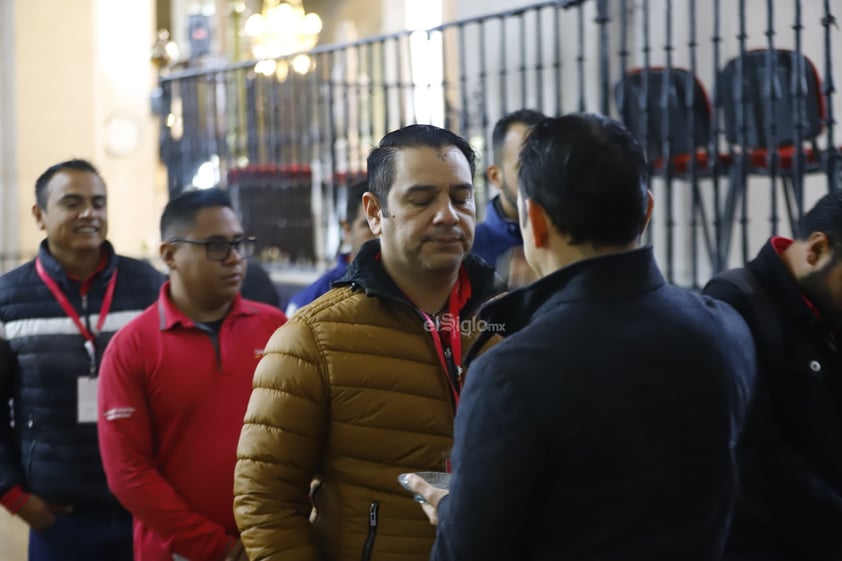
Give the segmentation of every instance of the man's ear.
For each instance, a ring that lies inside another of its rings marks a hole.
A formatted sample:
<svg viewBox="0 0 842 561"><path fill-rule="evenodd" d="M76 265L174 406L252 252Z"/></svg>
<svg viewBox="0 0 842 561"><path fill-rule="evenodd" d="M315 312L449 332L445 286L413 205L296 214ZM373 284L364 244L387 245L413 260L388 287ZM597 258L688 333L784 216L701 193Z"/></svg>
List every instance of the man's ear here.
<svg viewBox="0 0 842 561"><path fill-rule="evenodd" d="M641 231L641 235L645 232L651 219L652 214L654 206L654 196L651 190L647 188L647 200L645 220Z"/></svg>
<svg viewBox="0 0 842 561"><path fill-rule="evenodd" d="M362 203L365 213L366 219L372 232L376 236L380 236L382 229L383 210L377 197L377 196L370 192L363 193Z"/></svg>
<svg viewBox="0 0 842 561"><path fill-rule="evenodd" d="M165 242L160 244L159 249L159 254L163 262L167 265L168 269L173 270L175 269L175 260L174 256L176 249L175 244Z"/></svg>
<svg viewBox="0 0 842 561"><path fill-rule="evenodd" d="M828 260L832 258L832 246L828 237L824 232L812 232L806 241L806 262L813 268L822 268Z"/></svg>
<svg viewBox="0 0 842 561"><path fill-rule="evenodd" d="M32 214L35 219L37 225L40 231L46 230L46 226L44 222L44 216L43 218L44 211L36 204L32 205Z"/></svg>
<svg viewBox="0 0 842 561"><path fill-rule="evenodd" d="M503 183L502 178L502 172L501 168L494 164L491 164L486 170L486 176L489 182L497 188L500 189Z"/></svg>
<svg viewBox="0 0 842 561"><path fill-rule="evenodd" d="M525 199L528 222L524 225L530 232L536 248L543 248L547 247L549 243L550 223L549 218L543 208L530 198Z"/></svg>

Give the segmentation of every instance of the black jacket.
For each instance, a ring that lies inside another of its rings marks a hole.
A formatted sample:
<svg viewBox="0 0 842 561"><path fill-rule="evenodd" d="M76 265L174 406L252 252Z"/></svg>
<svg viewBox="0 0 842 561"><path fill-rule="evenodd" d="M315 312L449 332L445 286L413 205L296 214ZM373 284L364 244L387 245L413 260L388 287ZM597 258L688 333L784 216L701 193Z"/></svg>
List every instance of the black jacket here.
<svg viewBox="0 0 842 561"><path fill-rule="evenodd" d="M248 259L246 274L240 292L244 298L264 303L280 309L280 296L276 287L267 271L257 262Z"/></svg>
<svg viewBox="0 0 842 561"><path fill-rule="evenodd" d="M487 324L487 337L501 333L505 339L468 365L468 375L455 423L454 472L449 495L440 502L438 535L431 559L443 560L717 561L723 548L736 490L734 450L756 368L750 333L742 320L730 307L665 283L649 248L577 262L489 304L479 315Z"/></svg>
<svg viewBox="0 0 842 561"><path fill-rule="evenodd" d="M83 337L40 278L32 261L0 277L0 404L0 498L16 485L50 502L75 505L98 505L115 501L107 488L98 448L96 424L77 422L77 380L88 374L90 364ZM102 332L96 339L97 365L112 334L156 300L163 276L147 263L116 255L111 245L106 242L107 264L104 270L97 274L87 296L87 314L83 308L79 282L69 279L58 262L51 256L44 241L39 250L39 256L47 272L57 283L89 328L95 328L107 285L116 269L118 273L112 305Z"/></svg>
<svg viewBox="0 0 842 561"><path fill-rule="evenodd" d="M842 559L842 362L840 333L817 319L806 303L798 286L771 243L767 243L739 275L750 274L743 283L736 282L733 271L715 278L703 289L705 293L729 303L743 315L753 332L758 352L759 372L757 389L740 447L741 492L726 558L738 559L749 553L772 559L799 561Z"/></svg>

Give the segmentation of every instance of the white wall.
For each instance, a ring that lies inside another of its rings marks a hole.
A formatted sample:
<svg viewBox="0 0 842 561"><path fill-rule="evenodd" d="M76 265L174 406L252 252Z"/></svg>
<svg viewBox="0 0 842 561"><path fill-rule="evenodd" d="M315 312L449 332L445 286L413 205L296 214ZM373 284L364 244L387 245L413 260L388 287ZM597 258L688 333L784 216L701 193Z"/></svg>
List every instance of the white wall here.
<svg viewBox="0 0 842 561"><path fill-rule="evenodd" d="M120 251L132 256L157 257L159 216L168 198L165 175L158 159L158 119L151 114L150 94L157 83L157 74L149 59L151 46L155 36L153 2L115 2L111 0L96 0L94 35L95 39L94 94L95 111L92 131L97 162L109 188L109 237Z"/></svg>
<svg viewBox="0 0 842 561"><path fill-rule="evenodd" d="M536 0L445 0L445 4L451 5L450 12L454 19L460 19L471 18L485 15L491 13L505 11L535 4Z"/></svg>
<svg viewBox="0 0 842 561"><path fill-rule="evenodd" d="M33 186L36 178L51 164L73 157L89 159L100 169L109 188L110 238L122 254L145 257L157 249L157 221L165 198L165 180L157 160L156 122L150 116L150 93L156 79L148 58L154 37L153 2L114 2L110 0L72 0L50 3L50 10L41 2L15 2L12 17L4 13L3 23L13 30L2 34L3 40L13 42L11 63L4 48L3 89L12 95L3 97L5 107L10 107L15 119L3 119L2 142L4 157L14 159L11 165L2 165L3 190L13 196L4 199L3 218L4 228L17 226L17 239L11 242L27 255L33 253L44 234L36 229L29 210L34 202ZM10 10L11 0L3 1L4 10Z"/></svg>
<svg viewBox="0 0 842 561"><path fill-rule="evenodd" d="M18 230L16 156L15 143L11 141L14 137L16 128L14 90L14 81L5 78L13 75L15 64L14 33L14 2L10 0L1 0L0 5L0 76L4 77L0 81L0 218L0 253L5 254L17 251L18 245ZM0 273L4 266L8 266L12 263L0 263Z"/></svg>
<svg viewBox="0 0 842 561"><path fill-rule="evenodd" d="M10 0L0 0L0 253L17 251L18 225L15 145L13 141L16 122L14 115L14 81L8 78L13 75L15 61L14 42L14 2ZM0 508L0 561L15 561L26 558L28 527L18 518L11 516L5 508ZM4 272L3 267L12 264L0 262L0 273Z"/></svg>

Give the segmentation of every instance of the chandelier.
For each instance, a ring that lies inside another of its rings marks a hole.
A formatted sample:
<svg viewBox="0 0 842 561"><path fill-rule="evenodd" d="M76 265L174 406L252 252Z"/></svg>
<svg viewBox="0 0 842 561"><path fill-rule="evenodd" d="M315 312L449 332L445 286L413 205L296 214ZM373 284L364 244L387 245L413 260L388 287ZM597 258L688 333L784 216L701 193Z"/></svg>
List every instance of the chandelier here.
<svg viewBox="0 0 842 561"><path fill-rule="evenodd" d="M254 71L267 76L275 75L279 81L286 80L291 66L292 70L300 74L305 74L314 68L314 61L305 52L315 47L322 27L321 18L315 12L305 13L301 0L264 0L262 12L253 14L246 19L244 33L251 41L251 51L254 58L258 60ZM284 57L297 53L290 62Z"/></svg>

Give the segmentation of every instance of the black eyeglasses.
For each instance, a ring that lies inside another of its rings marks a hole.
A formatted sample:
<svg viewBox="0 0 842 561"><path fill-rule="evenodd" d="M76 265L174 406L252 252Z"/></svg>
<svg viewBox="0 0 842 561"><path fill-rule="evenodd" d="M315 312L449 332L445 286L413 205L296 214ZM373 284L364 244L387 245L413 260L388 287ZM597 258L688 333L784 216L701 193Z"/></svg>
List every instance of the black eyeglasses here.
<svg viewBox="0 0 842 561"><path fill-rule="evenodd" d="M209 260L222 262L228 259L232 250L236 250L239 256L243 258L250 257L254 252L256 240L253 236L230 241L224 239L194 240L179 238L173 238L167 243L185 243L205 246L206 251L206 255Z"/></svg>

